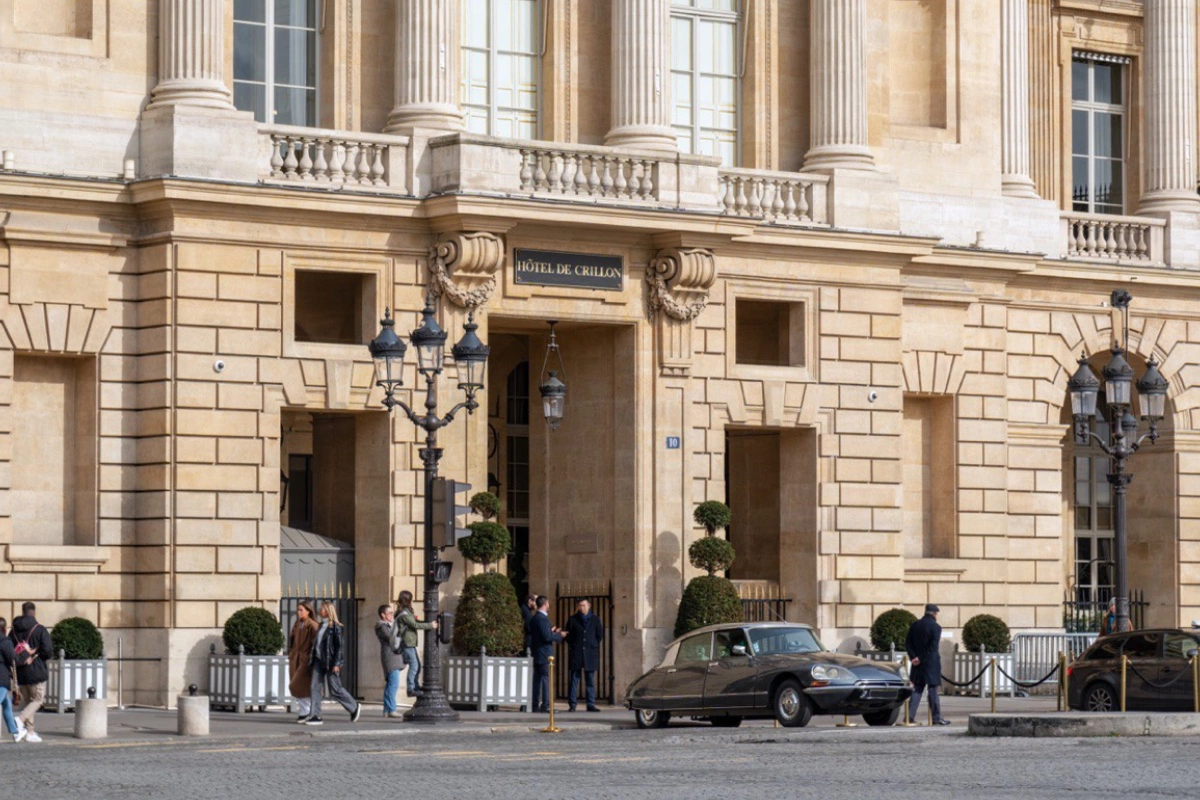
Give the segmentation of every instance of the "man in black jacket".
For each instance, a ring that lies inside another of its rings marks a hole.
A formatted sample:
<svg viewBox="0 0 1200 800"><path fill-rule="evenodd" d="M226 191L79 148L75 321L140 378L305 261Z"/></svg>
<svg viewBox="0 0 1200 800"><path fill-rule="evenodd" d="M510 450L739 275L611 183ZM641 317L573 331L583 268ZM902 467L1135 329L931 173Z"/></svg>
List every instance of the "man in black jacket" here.
<svg viewBox="0 0 1200 800"><path fill-rule="evenodd" d="M590 601L583 599L578 602L577 611L568 621L566 638L568 645L568 666L570 673L568 696L569 711L575 711L577 706L579 677L582 671L585 676L587 711L597 712L595 678L600 659L600 646L604 638L604 627L598 616L590 612Z"/></svg>
<svg viewBox="0 0 1200 800"><path fill-rule="evenodd" d="M532 616L529 626L534 663L534 686L533 709L534 713L546 713L549 709L549 659L553 654L553 645L564 640L562 633L550 623L548 615L549 602L547 597L539 596L536 601L537 612Z"/></svg>
<svg viewBox="0 0 1200 800"><path fill-rule="evenodd" d="M942 629L936 620L940 610L936 604L926 604L925 615L911 625L906 638L906 649L910 662L910 675L914 688L911 701L908 722L915 723L922 693L928 688L929 704L932 712L933 724L942 726L952 724L942 717L938 692L941 682L940 642Z"/></svg>
<svg viewBox="0 0 1200 800"><path fill-rule="evenodd" d="M47 661L53 657L53 649L49 632L35 619L36 605L32 602L25 602L22 606L22 615L13 620L10 638L16 652L17 674L19 687L24 701L17 720L28 730L27 742L41 742L35 730L35 715L44 703L48 670Z"/></svg>

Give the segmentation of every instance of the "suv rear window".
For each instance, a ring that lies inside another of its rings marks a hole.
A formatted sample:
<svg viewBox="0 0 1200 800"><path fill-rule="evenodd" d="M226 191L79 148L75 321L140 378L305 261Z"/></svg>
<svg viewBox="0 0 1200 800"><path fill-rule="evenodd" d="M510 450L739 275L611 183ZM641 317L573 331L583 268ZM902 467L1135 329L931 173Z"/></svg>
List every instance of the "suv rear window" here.
<svg viewBox="0 0 1200 800"><path fill-rule="evenodd" d="M1162 639L1162 633L1140 633L1131 635L1126 640L1122 651L1127 657L1154 658L1159 656L1159 645Z"/></svg>
<svg viewBox="0 0 1200 800"><path fill-rule="evenodd" d="M1121 647L1124 641L1124 637L1111 637L1098 641L1093 647L1086 656L1087 660L1106 660L1118 658Z"/></svg>

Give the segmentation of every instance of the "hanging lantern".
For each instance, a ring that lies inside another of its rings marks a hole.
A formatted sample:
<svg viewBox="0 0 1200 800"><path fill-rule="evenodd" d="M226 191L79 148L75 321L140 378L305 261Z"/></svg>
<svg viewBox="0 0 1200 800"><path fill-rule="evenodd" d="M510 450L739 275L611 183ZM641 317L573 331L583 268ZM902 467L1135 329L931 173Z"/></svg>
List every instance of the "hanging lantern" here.
<svg viewBox="0 0 1200 800"><path fill-rule="evenodd" d="M555 332L556 321L549 321L550 335L542 371L545 377L539 388L543 401L543 412L550 431L557 430L564 416L567 390L567 385L558 377L561 373L565 378L565 370ZM551 353L558 359L558 370L549 370Z"/></svg>

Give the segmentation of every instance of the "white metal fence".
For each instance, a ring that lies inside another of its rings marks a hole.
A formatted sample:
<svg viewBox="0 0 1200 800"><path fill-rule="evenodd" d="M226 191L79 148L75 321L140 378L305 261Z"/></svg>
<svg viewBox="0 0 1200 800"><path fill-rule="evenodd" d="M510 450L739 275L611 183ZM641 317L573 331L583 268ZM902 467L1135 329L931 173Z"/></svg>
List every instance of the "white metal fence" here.
<svg viewBox="0 0 1200 800"><path fill-rule="evenodd" d="M1017 635L1013 638L1012 651L1015 662L1014 678L1022 682L1031 682L1039 680L1048 674L1058 663L1058 654L1063 651L1070 662L1083 653L1098 638L1096 633L1027 633ZM1052 680L1027 690L1030 694L1054 694L1057 690L1057 680Z"/></svg>

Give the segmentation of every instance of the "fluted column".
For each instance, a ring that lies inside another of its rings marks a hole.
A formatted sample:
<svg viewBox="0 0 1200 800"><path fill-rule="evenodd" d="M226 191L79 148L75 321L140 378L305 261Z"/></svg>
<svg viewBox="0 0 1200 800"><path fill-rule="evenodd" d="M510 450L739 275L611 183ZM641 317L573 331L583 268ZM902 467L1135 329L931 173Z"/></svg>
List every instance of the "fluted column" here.
<svg viewBox="0 0 1200 800"><path fill-rule="evenodd" d="M159 82L152 91L150 108L180 105L232 109L231 96L224 79L225 48L224 43L225 21L225 0L161 0L159 7L160 28L159 43Z"/></svg>
<svg viewBox="0 0 1200 800"><path fill-rule="evenodd" d="M1148 0L1145 4L1144 104L1145 110L1145 156L1143 162L1143 192L1139 212L1178 211L1200 211L1200 197L1196 194L1197 172L1193 153L1196 135L1196 72L1195 68L1196 32L1195 0Z"/></svg>
<svg viewBox="0 0 1200 800"><path fill-rule="evenodd" d="M866 72L864 35L865 25L865 0L811 0L811 146L805 157L804 170L828 170L836 168L871 169L875 165L868 145Z"/></svg>
<svg viewBox="0 0 1200 800"><path fill-rule="evenodd" d="M612 128L606 136L606 144L615 147L677 151L677 139L671 128L670 105L670 0L612 0Z"/></svg>
<svg viewBox="0 0 1200 800"><path fill-rule="evenodd" d="M464 129L463 118L457 102L459 87L458 71L457 0L395 0L394 70L395 104L388 117L385 132L394 132L423 128L455 131Z"/></svg>
<svg viewBox="0 0 1200 800"><path fill-rule="evenodd" d="M1002 39L1001 43L1002 75L1002 195L1036 199L1037 195L1030 172L1029 35L1028 0L1002 0L1001 9Z"/></svg>

